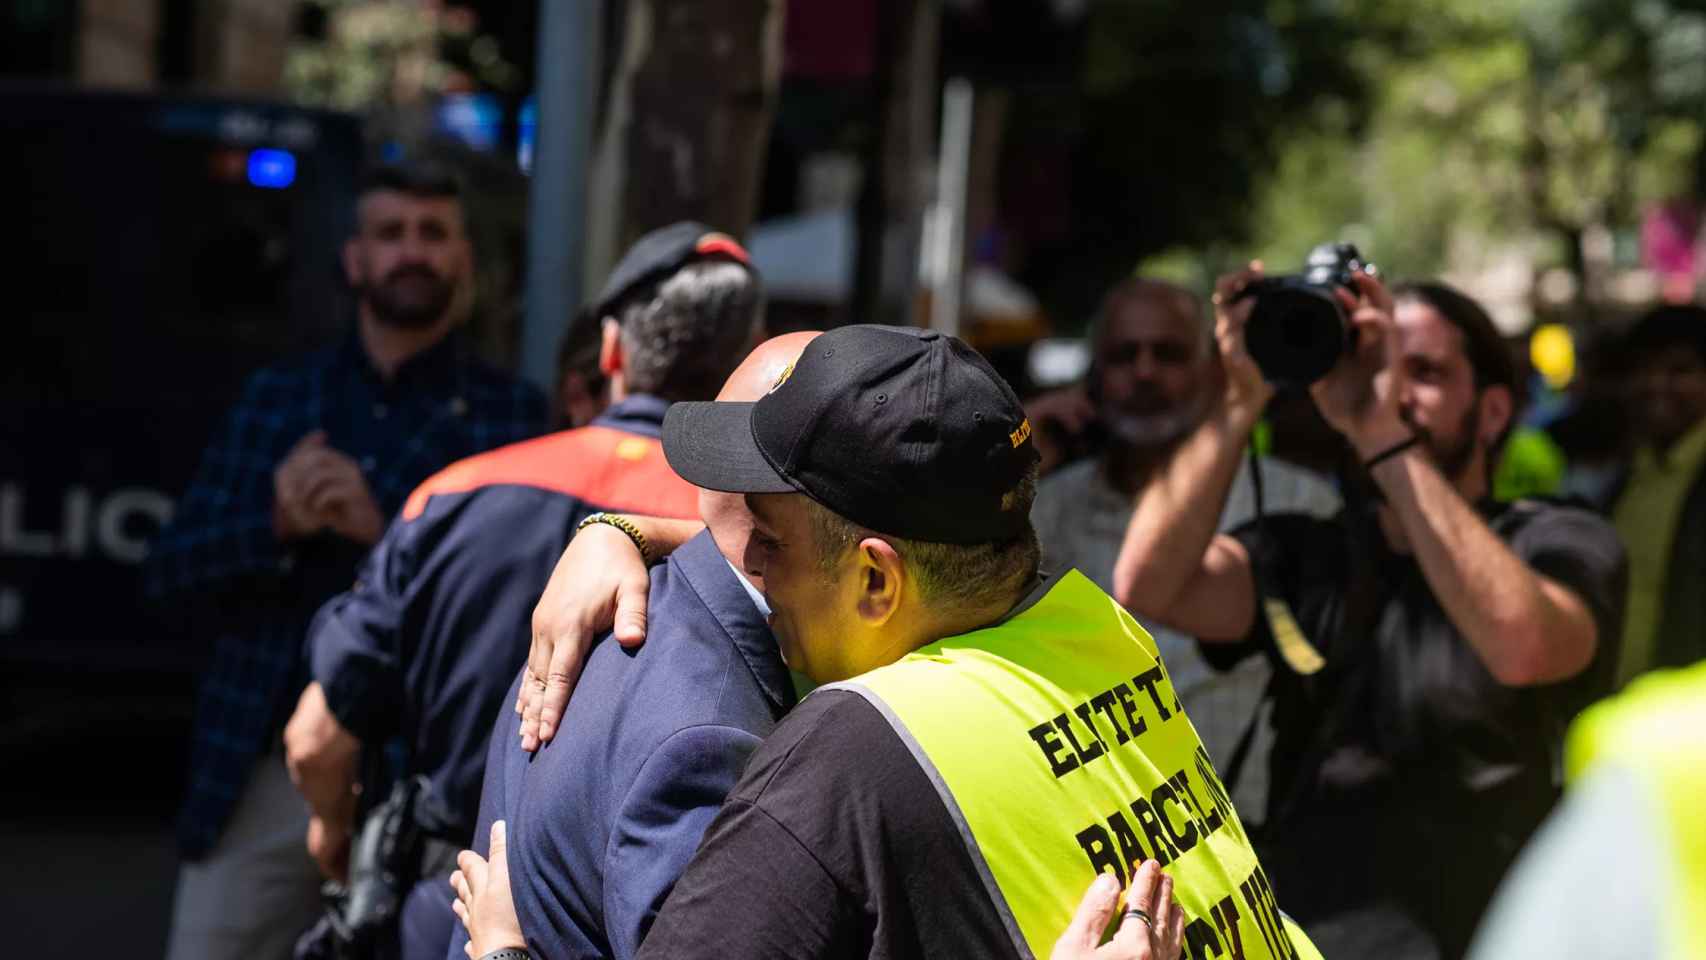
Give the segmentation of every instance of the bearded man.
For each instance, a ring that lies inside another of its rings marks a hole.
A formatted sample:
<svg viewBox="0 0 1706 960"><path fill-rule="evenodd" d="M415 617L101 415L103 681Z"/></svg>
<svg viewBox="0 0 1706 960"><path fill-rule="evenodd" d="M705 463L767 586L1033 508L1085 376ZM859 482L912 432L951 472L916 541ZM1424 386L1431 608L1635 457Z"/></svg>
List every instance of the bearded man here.
<svg viewBox="0 0 1706 960"><path fill-rule="evenodd" d="M1585 509L1533 501L1500 504L1491 498L1491 466L1518 412L1517 378L1510 355L1485 310L1469 297L1437 281L1404 285L1389 293L1370 273L1355 274L1357 297L1344 293L1350 343L1334 369L1308 389L1316 408L1356 455L1364 494L1331 520L1277 512L1219 535L1212 524L1241 465L1249 431L1274 392L1246 351L1244 331L1253 301L1239 296L1260 273L1254 269L1222 277L1216 292L1219 393L1201 424L1179 443L1141 497L1116 568L1116 597L1156 619L1196 636L1216 658L1255 655L1274 663L1272 785L1258 849L1290 911L1326 955L1430 960L1461 957L1498 880L1557 797L1557 749L1563 725L1606 684L1615 655L1627 580L1625 552L1609 522Z"/></svg>
<svg viewBox="0 0 1706 960"><path fill-rule="evenodd" d="M340 345L254 373L207 449L174 518L151 548L144 577L151 596L187 609L212 650L198 700L186 800L179 822L180 872L168 956L175 958L283 958L319 912L319 872L303 843L309 815L287 774L280 742L284 722L307 680L301 652L308 622L320 603L349 586L358 564L413 488L453 461L543 432L547 412L540 392L478 361L456 328L455 300L471 280L473 259L457 183L441 171L387 167L371 173L358 196L357 227L343 249L343 267L357 298L357 323Z"/></svg>

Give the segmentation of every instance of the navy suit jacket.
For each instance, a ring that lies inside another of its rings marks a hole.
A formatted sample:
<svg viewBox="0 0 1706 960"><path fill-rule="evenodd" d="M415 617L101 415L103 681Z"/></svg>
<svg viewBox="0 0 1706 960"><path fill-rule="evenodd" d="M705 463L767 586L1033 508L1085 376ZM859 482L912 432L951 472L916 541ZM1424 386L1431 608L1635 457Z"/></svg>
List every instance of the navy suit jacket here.
<svg viewBox="0 0 1706 960"><path fill-rule="evenodd" d="M491 822L506 819L510 878L517 911L532 954L541 959L632 956L754 750L794 701L793 687L766 622L707 532L699 534L651 572L647 642L638 650L626 650L606 636L595 645L553 742L531 755L519 748L519 719L505 702L490 743L475 843L486 856ZM446 957L465 960L466 933L457 925Z"/></svg>

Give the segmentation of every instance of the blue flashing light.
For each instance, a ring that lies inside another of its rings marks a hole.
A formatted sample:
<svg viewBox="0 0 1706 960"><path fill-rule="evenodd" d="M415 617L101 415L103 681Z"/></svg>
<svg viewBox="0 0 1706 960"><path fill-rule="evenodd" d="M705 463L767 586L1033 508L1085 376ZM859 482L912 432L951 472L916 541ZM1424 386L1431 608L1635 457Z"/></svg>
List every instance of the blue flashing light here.
<svg viewBox="0 0 1706 960"><path fill-rule="evenodd" d="M435 119L438 130L480 151L490 151L499 144L503 120L503 108L495 95L471 93L446 94L437 107Z"/></svg>
<svg viewBox="0 0 1706 960"><path fill-rule="evenodd" d="M538 116L537 102L535 96L529 95L523 102L519 110L518 121L517 164L523 173L531 173L537 136Z"/></svg>
<svg viewBox="0 0 1706 960"><path fill-rule="evenodd" d="M273 149L256 149L250 153L247 165L247 175L249 183L256 187L271 189L285 189L294 182L296 174L296 158L288 151Z"/></svg>

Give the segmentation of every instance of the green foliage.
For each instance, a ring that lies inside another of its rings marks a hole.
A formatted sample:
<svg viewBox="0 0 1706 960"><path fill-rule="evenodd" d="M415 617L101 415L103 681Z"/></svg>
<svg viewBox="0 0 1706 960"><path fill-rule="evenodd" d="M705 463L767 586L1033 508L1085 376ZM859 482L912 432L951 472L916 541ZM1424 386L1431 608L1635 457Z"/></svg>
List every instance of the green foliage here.
<svg viewBox="0 0 1706 960"><path fill-rule="evenodd" d="M1360 139L1327 129L1310 129L1286 144L1280 161L1262 184L1252 247L1272 259L1298 256L1312 237L1360 230L1374 255L1406 274L1428 274L1465 266L1465 250L1486 251L1553 235L1556 264L1579 269L1573 239L1593 225L1629 232L1650 203L1696 193L1706 93L1706 16L1654 1L1638 5L1604 0L1533 0L1521 4L1469 3L1429 4L1430 14L1404 35L1366 38L1358 57L1374 93L1368 130ZM1354 200L1325 203L1311 197L1310 158L1329 158L1354 185Z"/></svg>
<svg viewBox="0 0 1706 960"><path fill-rule="evenodd" d="M476 32L474 15L465 7L422 4L414 0L309 0L321 13L327 26L322 37L300 38L290 46L285 65L285 87L297 100L308 104L355 110L405 105L454 86L484 86L501 90L513 87L520 79L519 72L502 57L496 38Z"/></svg>
<svg viewBox="0 0 1706 960"><path fill-rule="evenodd" d="M1180 2L1109 3L1092 9L1083 82L1084 152L1074 169L1075 212L1090 224L1079 254L1115 274L1135 263L1202 278L1253 255L1279 270L1294 268L1315 242L1352 240L1392 272L1413 275L1477 269L1500 251L1521 247L1538 262L1582 271L1579 237L1591 228L1631 237L1643 210L1656 201L1705 194L1702 123L1706 118L1706 2L1685 0L1251 0L1217 5L1209 12ZM1096 270L1082 268L1072 282L1086 281Z"/></svg>

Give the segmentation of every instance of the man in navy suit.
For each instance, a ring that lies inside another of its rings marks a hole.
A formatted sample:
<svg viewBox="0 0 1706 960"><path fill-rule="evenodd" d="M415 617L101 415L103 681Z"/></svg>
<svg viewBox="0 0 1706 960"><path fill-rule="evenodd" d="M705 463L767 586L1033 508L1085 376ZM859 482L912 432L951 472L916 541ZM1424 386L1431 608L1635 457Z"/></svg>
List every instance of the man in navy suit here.
<svg viewBox="0 0 1706 960"><path fill-rule="evenodd" d="M767 624L760 588L738 570L753 528L741 495L700 491L698 507L708 527L650 572L650 628L644 648L626 649L606 637L593 648L561 726L567 733L534 755L519 746L520 717L506 709L498 717L488 754L475 844L485 854L493 820L507 821L513 897L523 931L535 957L632 956L752 753L796 699L792 683ZM780 336L758 347L729 379L718 399L755 400L775 384L815 333ZM458 926L448 949L451 960L463 960L467 934Z"/></svg>

